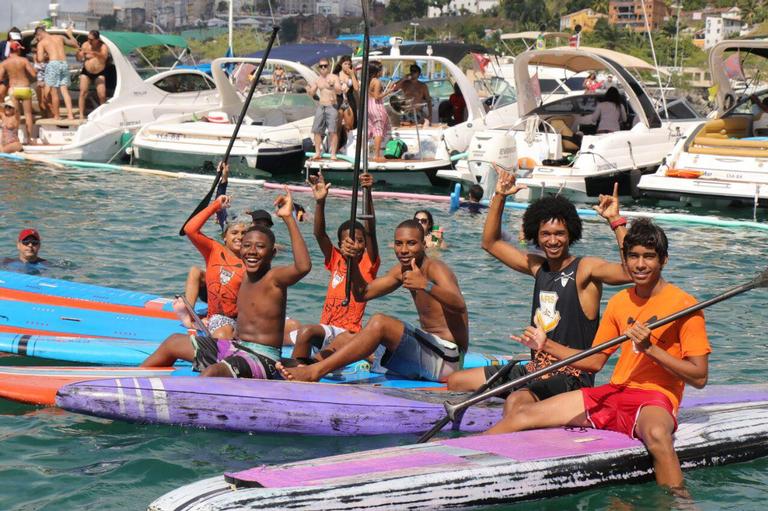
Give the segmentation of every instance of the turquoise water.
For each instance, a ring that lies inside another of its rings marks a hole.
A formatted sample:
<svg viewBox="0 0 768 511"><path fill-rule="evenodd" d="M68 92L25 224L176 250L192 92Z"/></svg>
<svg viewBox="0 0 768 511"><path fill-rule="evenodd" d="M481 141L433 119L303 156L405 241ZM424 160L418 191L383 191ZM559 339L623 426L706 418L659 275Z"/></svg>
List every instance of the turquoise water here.
<svg viewBox="0 0 768 511"><path fill-rule="evenodd" d="M341 438L251 435L155 426L138 426L75 415L66 412L0 401L0 510L141 510L152 500L175 487L225 471L412 442L415 437ZM15 236L22 227L37 226L43 238L41 256L65 263L50 276L169 295L182 290L187 267L202 261L191 245L177 234L180 225L207 190L209 183L104 171L55 170L11 162L0 162L0 257L15 255ZM427 205L445 229L450 248L439 254L456 272L469 306L474 351L526 351L509 345L508 334L519 332L528 320L533 280L510 271L478 248L483 217L448 216L445 204ZM766 263L767 233L684 226L666 226L672 249L666 277L702 299L747 280ZM712 347L710 383L758 383L766 380L766 307L768 291L757 290L712 307L706 312ZM768 458L732 466L688 472L687 482L699 509L763 509L768 493ZM652 483L606 487L578 494L495 509L663 509L676 505ZM318 319L328 277L308 224L301 225L315 264L311 274L289 292L289 314L307 323ZM424 204L389 201L376 201L384 269L395 262L389 243L394 226ZM617 258L612 234L605 224L590 220L585 223L584 241L573 248L575 253ZM268 206L277 193L238 184L231 189L235 211ZM400 290L369 305L369 313L380 311L416 321L407 292ZM349 214L346 200L331 197L328 208L329 228L334 229ZM312 211L311 196L296 194L296 200ZM281 224L276 230L279 242L287 243L287 233ZM514 231L519 223L520 212L513 212L508 220ZM5 357L0 364L30 363L15 357ZM286 261L290 254L282 252L279 261Z"/></svg>

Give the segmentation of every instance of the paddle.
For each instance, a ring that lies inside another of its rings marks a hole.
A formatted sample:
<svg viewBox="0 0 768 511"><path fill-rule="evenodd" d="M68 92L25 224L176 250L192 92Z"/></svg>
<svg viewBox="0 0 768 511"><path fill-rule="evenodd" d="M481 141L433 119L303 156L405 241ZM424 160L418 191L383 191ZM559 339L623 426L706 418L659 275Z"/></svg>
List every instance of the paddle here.
<svg viewBox="0 0 768 511"><path fill-rule="evenodd" d="M201 211L206 208L216 190L222 175L222 163L227 164L236 138L246 114L256 87L258 85L263 69L279 30L279 26L274 26L273 30L263 55L256 73L254 77L238 118L221 163L218 166L216 176L209 191L184 223L179 232L179 236L185 236L184 228L191 219Z"/></svg>
<svg viewBox="0 0 768 511"><path fill-rule="evenodd" d="M359 187L359 180L363 143L367 144L367 121L369 77L368 67L369 63L370 35L370 25L368 15L369 7L368 0L362 0L362 10L364 25L363 56L362 61L361 84L356 131L357 135L353 173L353 181L351 201L350 226L350 238L354 240L356 235L356 228L357 206ZM351 293L353 259L347 256L347 270L345 286L345 297L342 303L345 307L349 305Z"/></svg>
<svg viewBox="0 0 768 511"><path fill-rule="evenodd" d="M197 314L194 309L185 296L181 295L176 295L176 298L182 300L186 308L188 313L192 319L194 324L195 328L209 338L213 338L213 337L210 331Z"/></svg>
<svg viewBox="0 0 768 511"><path fill-rule="evenodd" d="M514 390L526 383L561 368L622 343L628 339L628 335L622 335L559 361L547 367L528 374L522 377L471 397L459 403L444 402L447 415L441 422L419 438L419 443L425 442L434 436L447 422L456 420L458 413L473 405L503 393ZM648 324L648 328L652 330L665 325L690 314L755 288L768 286L768 267L755 277L751 281L728 290L708 300L702 301L675 313Z"/></svg>

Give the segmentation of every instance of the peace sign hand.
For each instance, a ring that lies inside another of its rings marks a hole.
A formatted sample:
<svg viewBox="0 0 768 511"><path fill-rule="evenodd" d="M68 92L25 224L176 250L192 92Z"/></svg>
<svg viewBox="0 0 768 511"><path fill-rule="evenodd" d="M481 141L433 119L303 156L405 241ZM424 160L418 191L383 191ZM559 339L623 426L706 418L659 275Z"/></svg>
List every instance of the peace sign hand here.
<svg viewBox="0 0 768 511"><path fill-rule="evenodd" d="M319 202L326 199L331 183L326 183L323 175L321 170L317 175L308 177L308 184L310 184L315 200Z"/></svg>
<svg viewBox="0 0 768 511"><path fill-rule="evenodd" d="M614 183L613 195L599 194L599 203L592 208L603 218L609 221L614 221L620 217L619 205L618 182Z"/></svg>
<svg viewBox="0 0 768 511"><path fill-rule="evenodd" d="M516 182L516 177L514 173L506 171L494 162L492 165L497 174L496 193L504 196L513 195L519 191L526 188L526 185L518 185Z"/></svg>

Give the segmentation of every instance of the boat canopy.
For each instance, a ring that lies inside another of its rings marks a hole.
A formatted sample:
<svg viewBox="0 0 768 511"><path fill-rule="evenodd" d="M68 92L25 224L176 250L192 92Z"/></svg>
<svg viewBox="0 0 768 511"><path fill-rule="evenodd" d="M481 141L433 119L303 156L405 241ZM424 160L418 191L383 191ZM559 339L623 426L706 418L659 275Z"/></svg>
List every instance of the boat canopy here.
<svg viewBox="0 0 768 511"><path fill-rule="evenodd" d="M458 63L467 55L471 53L478 53L482 54L493 53L481 45L473 44L451 43L419 43L417 44L402 44L397 46L401 56L428 55L431 48L431 55L442 57L447 59L454 63ZM379 50L384 54L390 54L392 47L386 47Z"/></svg>
<svg viewBox="0 0 768 511"><path fill-rule="evenodd" d="M593 59L588 55L575 56L570 54L553 53L539 56L530 64L537 65L564 68L572 71L576 73L595 70L595 64ZM605 57L625 68L639 70L656 70L653 65L639 58L609 49L581 46L577 49L587 52ZM571 50L575 48L566 46L549 49L548 51L565 50Z"/></svg>
<svg viewBox="0 0 768 511"><path fill-rule="evenodd" d="M129 32L102 31L101 34L111 40L120 50L124 54L128 54L137 49L153 46L167 46L188 49L187 41L183 37L176 35Z"/></svg>
<svg viewBox="0 0 768 511"><path fill-rule="evenodd" d="M741 66L744 59L748 55L756 55L763 58L768 58L768 40L726 40L715 45L711 50L709 56L709 68L713 86L716 91L717 115L719 117L732 108L737 102L737 98L732 86L729 74L742 74ZM737 70L725 60L732 58L724 56L726 52L739 52Z"/></svg>
<svg viewBox="0 0 768 511"><path fill-rule="evenodd" d="M572 34L561 32L550 32L528 31L523 32L513 33L506 33L499 36L503 40L535 40L540 36L546 39L549 38L570 38Z"/></svg>
<svg viewBox="0 0 768 511"><path fill-rule="evenodd" d="M320 59L331 59L345 55L352 56L354 50L348 46L343 44L327 43L313 43L311 44L288 44L275 47L270 51L270 58L279 59L296 62L309 66L316 64ZM261 58L264 52L260 51L245 56L251 58Z"/></svg>

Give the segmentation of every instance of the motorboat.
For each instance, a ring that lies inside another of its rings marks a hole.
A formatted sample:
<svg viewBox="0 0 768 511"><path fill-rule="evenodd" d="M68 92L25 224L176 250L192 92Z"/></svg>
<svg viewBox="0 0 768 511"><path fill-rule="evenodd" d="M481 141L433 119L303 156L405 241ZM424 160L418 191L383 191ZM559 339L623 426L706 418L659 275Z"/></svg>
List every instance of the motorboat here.
<svg viewBox="0 0 768 511"><path fill-rule="evenodd" d="M745 93L743 86L737 89L738 83L734 83L735 76L743 77L741 68L758 68L764 66L768 55L768 40L726 40L713 47L709 56L709 65L716 96L716 109L715 117L699 123L689 136L679 141L655 173L642 176L638 186L642 196L680 204L710 207L735 206L768 207L768 110L768 105L768 89Z"/></svg>
<svg viewBox="0 0 768 511"><path fill-rule="evenodd" d="M487 199L495 188L495 173L492 169L491 161L516 171L519 182L528 188L515 196L519 200L532 200L544 194L562 194L575 201L583 202L602 193L611 193L614 183L618 182L620 195L637 195L637 184L642 174L654 172L664 157L679 139L684 138L703 118L683 100L657 107L629 69L655 69L642 60L605 49L566 47L523 52L515 61L515 83L518 94L518 107L522 115L516 122L491 130L476 133L470 145L466 162L453 172L441 172L442 176L468 185L477 183L483 186ZM541 66L563 68L575 73L598 71L614 76L617 89L622 93L627 119L619 131L598 134L591 118L606 93L578 94L543 103L530 70Z"/></svg>
<svg viewBox="0 0 768 511"><path fill-rule="evenodd" d="M304 158L303 140L310 138L314 111L316 107L314 100L306 94L306 85L317 79L316 73L306 65L283 59L268 59L265 65L265 73L252 98L230 154L230 164L235 171L254 169L272 174L290 173L299 176ZM132 149L133 160L137 165L181 169L206 169L221 160L228 146L256 69L262 59L249 57L216 58L211 64L211 71L220 102L205 112L187 115L169 122L159 121L145 125L135 136ZM278 85L270 78L278 65L283 68L285 79Z"/></svg>
<svg viewBox="0 0 768 511"><path fill-rule="evenodd" d="M448 186L449 182L437 176L439 170L452 168L454 163L468 147L472 136L475 132L497 126L517 117L516 99L512 86L502 93L496 85L493 109L487 110L474 85L454 61L448 58L434 53L428 48L424 54L400 55L396 44L389 55L377 55L371 59L381 62L389 83L406 74L408 64L417 63L422 67L422 81L429 87L432 104L432 117L428 126L405 121L413 108L422 108L418 105L411 105L398 93L385 98L385 104L392 128L390 138L404 142L407 148L400 157L377 161L369 158L368 169L377 183L398 187L416 187ZM305 165L309 173L321 170L330 182L349 182L352 178L353 160L357 135L354 130L348 133L347 142L338 153L339 159L308 159ZM466 104L464 121L450 126L439 118L440 104L446 102L453 91L454 85L458 87Z"/></svg>
<svg viewBox="0 0 768 511"><path fill-rule="evenodd" d="M55 119L36 116L32 137L39 143L24 145L24 152L33 156L97 162L108 162L121 158L133 135L141 126L159 119L171 119L187 113L202 112L219 102L214 83L206 73L198 70L181 68L175 65L187 54L187 42L179 36L170 35L103 31L100 35L110 54L105 73L108 97L106 103L97 106L83 119ZM173 53L175 63L171 69L156 68L146 54L149 47L181 49L181 54ZM78 74L74 71L70 93L74 107L78 102ZM30 49L34 32L22 31L23 45ZM87 39L88 31L76 30L72 33L81 44ZM68 61L71 70L83 68L70 54ZM51 29L49 33L55 35L65 35L63 30ZM145 79L139 72L151 74Z"/></svg>

